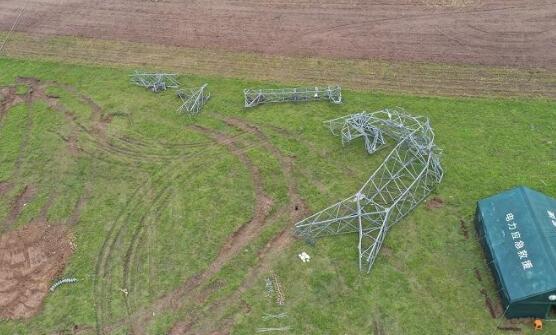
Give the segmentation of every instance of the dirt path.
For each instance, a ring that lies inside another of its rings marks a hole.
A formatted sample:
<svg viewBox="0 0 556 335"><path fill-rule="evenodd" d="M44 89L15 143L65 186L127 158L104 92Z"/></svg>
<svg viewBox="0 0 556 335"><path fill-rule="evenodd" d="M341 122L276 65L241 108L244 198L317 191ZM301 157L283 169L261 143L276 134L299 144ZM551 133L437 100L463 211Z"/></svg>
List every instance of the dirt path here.
<svg viewBox="0 0 556 335"><path fill-rule="evenodd" d="M306 205L299 194L293 172L293 162L291 158L282 154L278 148L274 146L268 138L258 127L238 118L226 118L222 120L230 126L242 131L250 133L256 137L260 144L273 156L279 161L288 189L288 203L286 207L278 210L275 219L286 214L289 218L289 224L257 253L257 265L249 269L247 274L239 289L230 296L210 304L207 314L204 318L198 315L190 315L173 326L170 332L171 335L176 335L193 333L198 334L228 334L234 324L228 320L222 320L223 314L229 306L240 306L242 294L253 285L262 273L268 273L273 260L276 254L288 246L293 240L291 229L293 224L307 215ZM206 301L206 296L196 302L202 303Z"/></svg>
<svg viewBox="0 0 556 335"><path fill-rule="evenodd" d="M152 316L152 312L141 313L142 307L138 311L134 301L137 285L135 278L137 273L132 270L138 266L137 250L146 246L139 242L144 238L146 231L153 223L157 223L162 211L168 204L168 200L174 191L173 185L183 185L197 169L208 163L206 160L198 160L198 166L191 166L189 172L183 173L177 164L179 160L175 159L171 163L164 165L150 181L137 188L129 198L127 204L114 220L106 237L97 261L95 285L95 296L97 315L97 333L107 334L119 328L127 328L131 333L142 334L145 330L145 325ZM112 301L121 297L124 301L129 315L126 320L114 320L112 313ZM161 298L152 305L148 307L148 311L159 311L166 307L172 299L177 299L173 294ZM209 143L203 150L197 150L186 158L205 157L208 149L212 148ZM123 277L121 282L114 282L113 277L113 268L122 267ZM193 287L200 282L200 276L196 276L189 281L181 294L185 294L189 288ZM224 250L221 257L227 257L227 253L236 252L236 244L232 243L230 248ZM208 271L218 271L222 265L217 262L212 264ZM249 229L241 230L234 238L242 239L244 235L249 233ZM259 215L266 210L263 204L256 208ZM117 289L125 289L126 295ZM142 215L138 219L135 215Z"/></svg>
<svg viewBox="0 0 556 335"><path fill-rule="evenodd" d="M194 126L194 129L205 134L218 144L225 147L249 170L255 190L255 206L252 219L244 224L229 237L219 251L217 256L206 270L189 279L178 289L163 296L146 309L139 310L132 316L131 325L132 333L136 335L143 334L149 321L152 317L152 313L158 313L169 308L176 309L183 305L184 299L199 301L204 299L207 294L199 291L193 292L215 274L232 258L247 246L251 240L258 236L262 230L272 207L273 200L266 193L263 188L262 178L259 170L251 161L243 150L236 144L237 138L200 126Z"/></svg>
<svg viewBox="0 0 556 335"><path fill-rule="evenodd" d="M68 137L60 137L68 143L68 148L71 154L77 155L80 151L90 155L101 156L98 158L114 163L130 164L130 162L139 163L146 161L155 162L161 162L183 158L184 156L182 148L178 146L177 148L162 148L152 143L145 143L138 139L132 138L128 136L117 137L113 135L109 135L106 130L111 121L112 117L108 114L90 97L81 93L74 87L70 85L49 81L42 85L57 87L65 90L70 93L76 98L89 107L91 112L87 126L80 121L75 113L68 109L57 97L49 96L42 92L43 97L48 104L50 108L64 115L67 122L74 127ZM189 145L182 145L183 149L187 149L197 147ZM84 139L84 143L78 143L78 138ZM81 138L79 134L85 135ZM157 150L149 150L153 148Z"/></svg>
<svg viewBox="0 0 556 335"><path fill-rule="evenodd" d="M227 147L232 154L241 161L244 166L248 168L255 191L255 207L252 219L248 223L244 224L229 237L221 248L217 257L211 264L203 277L210 277L219 271L222 267L227 262L240 251L247 246L249 242L258 236L264 227L265 221L269 214L273 204L273 200L264 190L262 177L259 170L248 157L246 153L238 147L234 139L226 135L207 128L196 126L195 128L211 137L214 141L223 146Z"/></svg>
<svg viewBox="0 0 556 335"><path fill-rule="evenodd" d="M32 185L26 185L21 192L20 192L12 203L8 216L4 222L1 228L0 233L8 230L16 221L18 217L26 205L33 199L36 194L36 188Z"/></svg>

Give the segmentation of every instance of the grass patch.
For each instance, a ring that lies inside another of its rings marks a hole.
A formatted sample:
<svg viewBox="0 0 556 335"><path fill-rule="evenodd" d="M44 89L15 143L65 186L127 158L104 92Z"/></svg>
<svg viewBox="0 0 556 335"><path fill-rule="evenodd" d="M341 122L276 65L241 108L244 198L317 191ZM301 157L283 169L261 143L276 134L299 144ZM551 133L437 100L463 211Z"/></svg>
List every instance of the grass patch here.
<svg viewBox="0 0 556 335"><path fill-rule="evenodd" d="M219 316L234 320L234 334L251 334L259 327L290 326L295 334L358 334L382 331L387 334L490 334L499 322L490 317L479 289L485 287L494 300L496 293L476 239L466 240L460 232L460 219L472 230L471 215L477 200L522 183L552 195L556 185L556 143L553 139L555 102L541 99L508 99L424 97L344 91L345 104L339 106L323 103L269 105L247 110L242 107L242 88L263 85L255 81L186 75L178 79L189 87L208 82L212 97L199 117L190 119L174 112L179 103L172 91L154 94L130 84L127 69L70 65L0 58L0 85L13 85L17 76L40 78L48 93L68 110L66 114L42 101L16 105L7 112L0 127L0 178L17 186L0 200L0 218L6 215L16 191L28 184L36 185L37 194L19 218L19 226L35 218L52 196L47 218L52 223L67 224L79 206L79 220L72 228L77 248L62 277L77 277L79 284L63 287L47 297L42 313L27 321L0 321L0 333L37 334L71 331L76 324L85 333L94 334L98 316L107 325L119 323L208 267L230 235L251 219L254 207L254 184L249 170L235 154L192 126L200 125L237 139L238 146L260 172L264 191L273 198L273 212L287 203L287 183L279 161L253 136L228 126L220 120L231 116L256 125L283 156L292 159L295 182L308 207L314 212L353 193L381 162L388 149L369 157L359 142L344 146L323 127L321 121L354 112L400 105L412 114L429 116L442 152L446 176L434 195L444 200L444 207L428 211L423 205L392 229L370 276L357 272L356 235L322 239L313 247L297 241L274 258L270 268L279 276L286 295L286 306L280 307L264 296L264 280L267 270L240 297L249 306L249 313L235 305L225 307ZM187 301L184 308L156 314L150 328L153 333L165 333L175 320L193 311L211 323L210 304L228 299L240 287L249 268L257 268L257 253L281 230L291 223L284 216L271 221L244 251L232 258L206 285L219 284L202 305ZM98 127L97 113L87 96L102 110L102 116L112 115L112 122L103 130ZM263 314L285 311L289 316L283 321L262 322ZM313 257L310 263L301 263L295 255L304 250ZM67 139L74 135L80 151L72 154ZM482 270L484 280L480 283L474 276L474 268ZM124 326L113 328L113 333L126 333L129 329ZM99 260L106 255L106 265Z"/></svg>

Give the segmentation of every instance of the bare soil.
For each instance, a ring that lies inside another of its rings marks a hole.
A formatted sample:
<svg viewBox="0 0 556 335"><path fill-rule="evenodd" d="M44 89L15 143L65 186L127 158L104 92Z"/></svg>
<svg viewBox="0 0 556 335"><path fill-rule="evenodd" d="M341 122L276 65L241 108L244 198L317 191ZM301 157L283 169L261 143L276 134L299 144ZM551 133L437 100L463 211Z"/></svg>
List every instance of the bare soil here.
<svg viewBox="0 0 556 335"><path fill-rule="evenodd" d="M19 230L11 231L0 236L0 319L14 319L31 317L39 311L43 300L48 293L48 289L57 275L61 273L72 252L72 244L65 227L61 225L50 225L43 221L39 221L25 226Z"/></svg>
<svg viewBox="0 0 556 335"><path fill-rule="evenodd" d="M34 34L63 35L160 44L182 47L220 49L236 51L247 51L278 55L420 61L439 63L456 63L554 68L556 61L556 3L551 0L389 0L384 1L304 0L285 2L266 0L256 1L250 0L222 1L218 0L198 1L167 0L163 1L129 0L101 1L73 0L29 0L16 30ZM18 15L23 3L19 0L5 0L0 3L0 30L8 31Z"/></svg>
<svg viewBox="0 0 556 335"><path fill-rule="evenodd" d="M434 197L432 198L426 202L426 205L427 209L431 210L433 209L442 208L444 205L444 200L438 197Z"/></svg>
<svg viewBox="0 0 556 335"><path fill-rule="evenodd" d="M461 232L466 240L470 239L469 238L469 232L466 224L464 220L462 218L460 221L460 226Z"/></svg>

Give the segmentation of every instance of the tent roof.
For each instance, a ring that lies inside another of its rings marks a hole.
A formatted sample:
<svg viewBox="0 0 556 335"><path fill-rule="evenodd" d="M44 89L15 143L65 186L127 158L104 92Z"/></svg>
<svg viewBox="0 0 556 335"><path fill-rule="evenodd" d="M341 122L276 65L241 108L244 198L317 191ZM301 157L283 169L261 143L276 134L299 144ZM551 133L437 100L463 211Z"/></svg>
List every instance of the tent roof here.
<svg viewBox="0 0 556 335"><path fill-rule="evenodd" d="M478 206L482 216L486 242L491 248L494 265L498 271L502 287L506 292L510 302L525 300L530 297L556 290L556 199L550 197L526 187L518 187L479 201Z"/></svg>

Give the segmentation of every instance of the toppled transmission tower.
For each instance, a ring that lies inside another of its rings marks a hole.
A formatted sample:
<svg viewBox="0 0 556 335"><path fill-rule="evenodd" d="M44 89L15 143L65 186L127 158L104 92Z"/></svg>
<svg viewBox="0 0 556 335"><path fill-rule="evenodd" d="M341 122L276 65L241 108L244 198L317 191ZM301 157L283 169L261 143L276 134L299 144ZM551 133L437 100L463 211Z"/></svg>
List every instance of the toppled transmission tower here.
<svg viewBox="0 0 556 335"><path fill-rule="evenodd" d="M323 100L328 100L336 104L342 103L341 91L341 87L337 86L329 86L325 88L313 87L315 88L294 88L272 89L244 89L245 107L253 107L260 104L267 103L292 102Z"/></svg>
<svg viewBox="0 0 556 335"><path fill-rule="evenodd" d="M384 136L397 142L394 148L362 187L354 195L327 208L295 224L295 234L311 242L320 237L348 233L358 233L359 270L369 272L384 240L386 234L392 226L413 210L442 180L443 172L440 162L440 154L434 143L434 133L427 118L410 116L401 109L387 109L371 113L362 112L325 122L334 135L341 135L343 144L362 136L368 153L373 153L385 143Z"/></svg>
<svg viewBox="0 0 556 335"><path fill-rule="evenodd" d="M203 84L200 88L196 89L182 89L177 91L176 94L182 101L182 105L178 108L178 112L189 113L192 117L200 113L202 108L211 96L207 89L207 84Z"/></svg>
<svg viewBox="0 0 556 335"><path fill-rule="evenodd" d="M135 73L131 75L131 81L135 84L142 87L149 89L153 92L157 93L165 90L168 88L179 88L179 83L176 78L176 74L160 73L141 73L135 70Z"/></svg>

